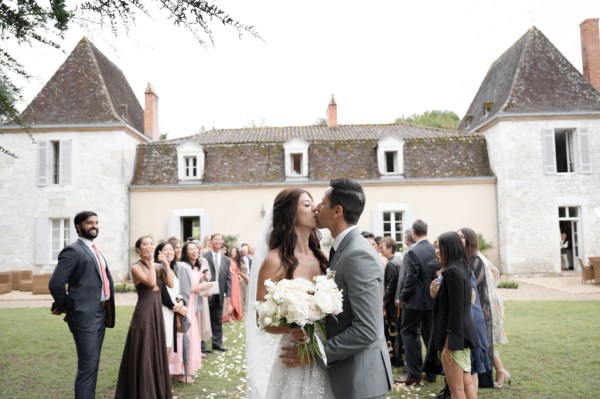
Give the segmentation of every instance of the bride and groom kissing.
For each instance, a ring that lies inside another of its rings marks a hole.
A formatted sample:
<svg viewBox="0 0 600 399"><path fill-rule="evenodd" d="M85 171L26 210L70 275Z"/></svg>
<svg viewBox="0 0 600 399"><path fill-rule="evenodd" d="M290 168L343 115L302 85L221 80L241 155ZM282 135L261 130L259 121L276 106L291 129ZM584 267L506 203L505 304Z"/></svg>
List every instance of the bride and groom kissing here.
<svg viewBox="0 0 600 399"><path fill-rule="evenodd" d="M276 282L282 279L311 279L315 276L324 274L327 268L335 272L335 282L343 294L343 311L335 317L329 316L325 318L326 339L324 343L325 356L311 361L299 358L296 345L306 343L308 337L304 329L297 327L267 327L263 333L258 327L255 312L250 307L247 319L246 364L248 373L247 398L311 398L382 398L392 387L391 365L384 336L382 303L383 287L383 272L378 255L370 243L361 236L356 226L365 206L365 195L360 184L350 179L336 179L331 181L320 202L316 205L308 191L297 188L284 189L276 197L272 209L266 214L256 247L250 288L248 294L248 304L263 300L266 293L264 282L269 279ZM320 249L320 228L327 228L334 239L329 261Z"/></svg>

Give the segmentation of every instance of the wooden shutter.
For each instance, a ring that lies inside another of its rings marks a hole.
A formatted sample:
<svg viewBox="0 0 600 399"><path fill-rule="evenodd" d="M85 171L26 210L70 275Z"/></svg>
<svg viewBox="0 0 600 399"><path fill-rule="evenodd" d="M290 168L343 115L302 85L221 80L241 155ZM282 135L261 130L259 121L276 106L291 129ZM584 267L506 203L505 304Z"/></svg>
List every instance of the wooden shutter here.
<svg viewBox="0 0 600 399"><path fill-rule="evenodd" d="M72 144L71 140L60 140L60 149L59 172L59 183L62 185L70 185L72 182Z"/></svg>
<svg viewBox="0 0 600 399"><path fill-rule="evenodd" d="M41 218L36 218L35 233L35 265L46 265L51 263L50 254L51 254L50 245L51 241L50 234L50 222L48 218L39 217Z"/></svg>
<svg viewBox="0 0 600 399"><path fill-rule="evenodd" d="M546 174L556 174L556 161L555 138L553 129L542 129L543 158L544 172Z"/></svg>
<svg viewBox="0 0 600 399"><path fill-rule="evenodd" d="M37 181L37 185L48 185L49 173L48 163L49 153L49 141L38 141L38 158Z"/></svg>
<svg viewBox="0 0 600 399"><path fill-rule="evenodd" d="M584 173L588 174L592 172L592 164L590 143L588 129L586 128L579 128L577 132L578 140L577 139L578 147L578 152L577 157L579 164L579 173Z"/></svg>

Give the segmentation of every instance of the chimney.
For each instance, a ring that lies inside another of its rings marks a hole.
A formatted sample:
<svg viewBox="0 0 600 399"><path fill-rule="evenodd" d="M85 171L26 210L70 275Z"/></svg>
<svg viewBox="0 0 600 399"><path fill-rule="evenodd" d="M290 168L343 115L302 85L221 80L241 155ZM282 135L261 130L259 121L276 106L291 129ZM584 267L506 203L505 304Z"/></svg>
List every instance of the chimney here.
<svg viewBox="0 0 600 399"><path fill-rule="evenodd" d="M332 94L330 102L327 109L327 124L329 128L333 128L338 127L337 118L337 105Z"/></svg>
<svg viewBox="0 0 600 399"><path fill-rule="evenodd" d="M581 42L582 52L583 75L592 85L595 88L600 91L600 39L598 18L593 19L585 19L580 25Z"/></svg>
<svg viewBox="0 0 600 399"><path fill-rule="evenodd" d="M158 97L150 83L148 83L145 93L144 125L144 134L149 137L150 137L152 141L158 141L159 137L158 122Z"/></svg>

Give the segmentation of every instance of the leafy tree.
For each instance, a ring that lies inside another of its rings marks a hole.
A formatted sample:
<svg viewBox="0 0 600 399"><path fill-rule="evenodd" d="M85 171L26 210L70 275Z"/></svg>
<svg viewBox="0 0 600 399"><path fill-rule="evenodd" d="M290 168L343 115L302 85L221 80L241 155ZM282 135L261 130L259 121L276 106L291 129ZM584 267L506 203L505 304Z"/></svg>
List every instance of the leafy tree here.
<svg viewBox="0 0 600 399"><path fill-rule="evenodd" d="M327 119L323 117L319 117L314 125L315 126L327 126Z"/></svg>
<svg viewBox="0 0 600 399"><path fill-rule="evenodd" d="M452 130L456 130L460 123L460 119L456 113L451 111L435 110L427 111L421 114L414 114L405 119L404 116L395 120L395 123L409 123L422 126L446 129Z"/></svg>
<svg viewBox="0 0 600 399"><path fill-rule="evenodd" d="M236 29L240 36L245 33L259 37L253 26L246 25L234 19L226 12L218 7L213 0L89 0L68 5L66 0L52 0L43 2L35 0L0 0L0 40L4 43L13 42L20 45L25 44L41 43L61 50L60 43L72 23L84 27L94 26L101 27L109 27L112 33L116 36L121 28L128 32L139 15L151 16L147 6L151 3L170 19L174 25L186 28L202 46L206 45L206 38L214 44L214 38L211 26L216 23ZM12 82L11 75L16 75L27 79L31 78L24 67L7 51L0 47L0 122L12 121L30 132L15 106L15 100L22 100L20 89ZM0 152L14 156L10 151L0 146Z"/></svg>

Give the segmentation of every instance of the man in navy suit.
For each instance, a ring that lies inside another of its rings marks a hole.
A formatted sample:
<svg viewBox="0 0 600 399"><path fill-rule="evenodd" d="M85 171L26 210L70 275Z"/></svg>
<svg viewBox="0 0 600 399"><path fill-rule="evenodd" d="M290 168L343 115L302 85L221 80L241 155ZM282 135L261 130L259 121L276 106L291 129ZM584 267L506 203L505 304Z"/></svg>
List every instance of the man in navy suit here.
<svg viewBox="0 0 600 399"><path fill-rule="evenodd" d="M94 399L101 351L106 327L113 328L115 323L115 311L113 282L105 259L93 243L99 232L97 213L84 211L77 214L73 221L79 237L77 241L63 249L58 256L58 263L49 282L49 289L55 301L51 309L52 313L58 315L66 313L65 320L68 324L76 345L78 361L75 383L75 399Z"/></svg>
<svg viewBox="0 0 600 399"><path fill-rule="evenodd" d="M221 234L216 233L211 236L210 241L211 250L207 252L203 255L208 261L212 276L210 281L218 281L219 289L219 293L209 296L209 308L212 332L212 350L226 351L222 341L222 314L223 306L228 307L231 294L231 284L230 259L220 251L223 245L223 239Z"/></svg>
<svg viewBox="0 0 600 399"><path fill-rule="evenodd" d="M407 373L407 377L396 381L403 384L410 385L421 382L422 368L423 364L421 334L427 346L431 332L433 316L433 300L429 293L430 284L435 277L435 270L431 270L428 263L436 257L433 245L427 239L427 224L418 218L412 225L413 235L415 242L410 251L405 255L407 263L406 273L402 290L400 294L401 314L401 336L404 347ZM426 378L429 382L435 381L435 375L427 373Z"/></svg>

